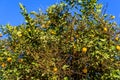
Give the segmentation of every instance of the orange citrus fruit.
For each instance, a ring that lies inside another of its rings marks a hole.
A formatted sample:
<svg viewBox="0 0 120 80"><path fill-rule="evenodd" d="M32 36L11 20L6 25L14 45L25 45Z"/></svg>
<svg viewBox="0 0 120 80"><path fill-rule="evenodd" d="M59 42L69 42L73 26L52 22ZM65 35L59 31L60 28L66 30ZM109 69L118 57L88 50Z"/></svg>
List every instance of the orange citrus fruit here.
<svg viewBox="0 0 120 80"><path fill-rule="evenodd" d="M7 66L6 65L5 63L1 63L3 64L1 65L3 68Z"/></svg>
<svg viewBox="0 0 120 80"><path fill-rule="evenodd" d="M53 69L54 72L57 72L58 70L55 66Z"/></svg>
<svg viewBox="0 0 120 80"><path fill-rule="evenodd" d="M117 44L116 49L120 51L120 46L118 45Z"/></svg>
<svg viewBox="0 0 120 80"><path fill-rule="evenodd" d="M56 34L56 32L52 30L49 32L54 35Z"/></svg>
<svg viewBox="0 0 120 80"><path fill-rule="evenodd" d="M87 71L87 68L85 68L81 71L84 73L87 73L88 69Z"/></svg>
<svg viewBox="0 0 120 80"><path fill-rule="evenodd" d="M106 28L104 28L104 32L107 32L109 30Z"/></svg>
<svg viewBox="0 0 120 80"><path fill-rule="evenodd" d="M10 62L12 61L12 58L8 57L10 58L7 58L7 61Z"/></svg>
<svg viewBox="0 0 120 80"><path fill-rule="evenodd" d="M119 37L115 37L115 40L118 41L119 39Z"/></svg>
<svg viewBox="0 0 120 80"><path fill-rule="evenodd" d="M87 48L85 47L82 48L82 53L86 53L87 52Z"/></svg>
<svg viewBox="0 0 120 80"><path fill-rule="evenodd" d="M18 59L18 62L23 62L23 59Z"/></svg>

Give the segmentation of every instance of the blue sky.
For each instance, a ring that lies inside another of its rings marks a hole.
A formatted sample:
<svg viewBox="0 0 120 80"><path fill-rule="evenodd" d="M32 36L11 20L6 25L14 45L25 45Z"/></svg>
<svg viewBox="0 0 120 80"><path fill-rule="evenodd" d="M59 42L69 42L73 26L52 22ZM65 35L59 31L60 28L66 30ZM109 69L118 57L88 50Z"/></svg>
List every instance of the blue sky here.
<svg viewBox="0 0 120 80"><path fill-rule="evenodd" d="M19 2L20 2L25 5L28 11L28 12L33 11L38 11L38 9L42 9L43 11L51 5L60 1L61 0L0 0L0 25L4 25L8 23L12 25L16 25L21 24L24 22L24 19L20 12L19 6ZM114 19L118 22L116 23L120 23L120 7L119 3L120 5L120 0L99 0L100 2L104 4L108 4L107 12L108 14L112 14L116 16L116 19Z"/></svg>

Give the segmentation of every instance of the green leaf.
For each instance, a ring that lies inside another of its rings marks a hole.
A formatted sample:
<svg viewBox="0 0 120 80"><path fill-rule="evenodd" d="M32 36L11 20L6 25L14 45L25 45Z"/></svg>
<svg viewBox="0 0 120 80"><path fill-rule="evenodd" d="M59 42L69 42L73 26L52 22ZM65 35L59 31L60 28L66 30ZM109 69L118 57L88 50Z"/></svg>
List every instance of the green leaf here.
<svg viewBox="0 0 120 80"><path fill-rule="evenodd" d="M112 50L116 50L116 47L115 46L111 46L110 49Z"/></svg>
<svg viewBox="0 0 120 80"><path fill-rule="evenodd" d="M65 70L70 66L68 65L63 65L62 69Z"/></svg>
<svg viewBox="0 0 120 80"><path fill-rule="evenodd" d="M103 56L106 60L107 59L109 58L109 55L106 53L104 53Z"/></svg>
<svg viewBox="0 0 120 80"><path fill-rule="evenodd" d="M24 6L20 3L19 4L20 8L23 10L24 10Z"/></svg>
<svg viewBox="0 0 120 80"><path fill-rule="evenodd" d="M78 0L78 3L82 3L82 0Z"/></svg>
<svg viewBox="0 0 120 80"><path fill-rule="evenodd" d="M107 40L105 39L99 39L104 42Z"/></svg>
<svg viewBox="0 0 120 80"><path fill-rule="evenodd" d="M64 80L69 80L68 77L64 77Z"/></svg>

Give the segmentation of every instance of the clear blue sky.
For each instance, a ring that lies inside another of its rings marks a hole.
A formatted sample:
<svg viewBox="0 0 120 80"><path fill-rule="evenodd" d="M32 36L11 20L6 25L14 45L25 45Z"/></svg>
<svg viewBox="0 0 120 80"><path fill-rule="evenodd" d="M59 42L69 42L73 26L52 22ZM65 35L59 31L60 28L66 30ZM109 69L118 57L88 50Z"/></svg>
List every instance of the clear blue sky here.
<svg viewBox="0 0 120 80"><path fill-rule="evenodd" d="M41 8L43 11L51 5L60 1L61 0L0 0L0 25L4 25L8 23L12 25L16 25L20 24L24 22L24 19L22 15L20 14L19 3L20 2L25 5L28 11L28 12L33 11L39 11L37 10ZM114 19L118 22L116 23L120 23L120 0L98 0L104 4L108 3L107 13L110 14L112 14L116 16L116 19Z"/></svg>

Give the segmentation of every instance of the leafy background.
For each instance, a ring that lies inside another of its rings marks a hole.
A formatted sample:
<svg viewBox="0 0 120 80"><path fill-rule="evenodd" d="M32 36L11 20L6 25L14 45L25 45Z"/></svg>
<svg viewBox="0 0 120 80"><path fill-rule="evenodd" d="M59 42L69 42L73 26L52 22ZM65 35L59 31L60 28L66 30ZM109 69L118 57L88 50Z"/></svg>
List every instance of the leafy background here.
<svg viewBox="0 0 120 80"><path fill-rule="evenodd" d="M9 39L1 40L0 47L0 63L1 67L0 72L0 78L6 80L10 79L21 80L69 80L78 80L97 79L108 80L120 79L120 63L119 65L120 57L120 44L119 46L120 41L119 36L120 38L119 32L119 28L116 23L113 22L115 17L116 16L104 14L101 13L102 4L96 4L97 0L70 0L72 1L66 0L62 0L64 1L59 4L55 4L47 8L46 13L44 13L41 11L37 13L33 11L29 13L21 3L19 3L20 9L21 9L21 13L24 17L25 19L25 23L17 26L13 26L9 24L7 24L3 26L1 26L2 32L0 35L1 38L3 34L7 34L8 38Z"/></svg>

